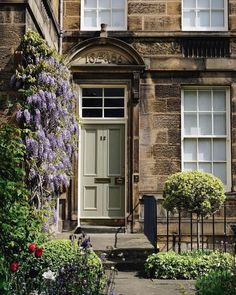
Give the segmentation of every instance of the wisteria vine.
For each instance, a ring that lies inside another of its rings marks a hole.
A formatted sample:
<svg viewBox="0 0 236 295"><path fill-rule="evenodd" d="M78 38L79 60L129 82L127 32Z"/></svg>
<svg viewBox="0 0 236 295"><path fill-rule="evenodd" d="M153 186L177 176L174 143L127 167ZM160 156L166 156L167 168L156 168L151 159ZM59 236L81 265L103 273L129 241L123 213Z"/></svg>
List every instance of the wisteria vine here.
<svg viewBox="0 0 236 295"><path fill-rule="evenodd" d="M69 184L72 168L72 155L75 151L78 140L78 121L75 114L76 99L70 83L70 73L54 50L50 49L44 40L36 32L28 31L24 37L22 44L22 50L23 62L12 79L12 83L18 88L21 93L20 108L17 113L17 120L24 131L24 143L26 147L26 181L32 193L32 202L37 200L40 204L60 194Z"/></svg>

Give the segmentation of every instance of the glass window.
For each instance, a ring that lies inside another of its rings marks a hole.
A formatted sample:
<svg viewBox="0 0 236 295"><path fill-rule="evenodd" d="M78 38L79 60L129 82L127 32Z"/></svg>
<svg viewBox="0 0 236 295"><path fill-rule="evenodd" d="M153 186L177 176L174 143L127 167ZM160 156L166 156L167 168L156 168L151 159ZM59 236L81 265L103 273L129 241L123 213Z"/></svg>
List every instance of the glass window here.
<svg viewBox="0 0 236 295"><path fill-rule="evenodd" d="M183 171L197 170L212 173L221 179L225 185L225 186L230 188L230 171L229 167L230 163L230 157L229 152L227 153L229 142L229 126L227 126L229 112L227 112L227 102L226 89L218 88L200 89L183 89L183 107L182 111L183 121L182 131L183 165Z"/></svg>
<svg viewBox="0 0 236 295"><path fill-rule="evenodd" d="M127 23L126 19L127 17L126 0L81 0L81 30L101 30L101 23L107 24L107 30L127 30Z"/></svg>
<svg viewBox="0 0 236 295"><path fill-rule="evenodd" d="M87 88L83 87L81 91L82 95L82 99L81 103L82 107L82 117L87 118L121 118L125 116L125 88L123 87L117 88L119 87L95 88Z"/></svg>
<svg viewBox="0 0 236 295"><path fill-rule="evenodd" d="M227 0L182 0L182 26L183 30L188 31L227 31Z"/></svg>

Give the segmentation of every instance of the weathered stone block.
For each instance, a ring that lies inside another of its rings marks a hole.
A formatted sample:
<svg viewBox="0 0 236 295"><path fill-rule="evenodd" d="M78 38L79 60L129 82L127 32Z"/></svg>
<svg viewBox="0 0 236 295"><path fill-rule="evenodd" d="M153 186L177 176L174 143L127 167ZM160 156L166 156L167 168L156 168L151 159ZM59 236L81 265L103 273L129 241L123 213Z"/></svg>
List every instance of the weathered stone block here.
<svg viewBox="0 0 236 295"><path fill-rule="evenodd" d="M167 2L167 14L168 16L173 15L180 15L181 13L181 3L179 2Z"/></svg>
<svg viewBox="0 0 236 295"><path fill-rule="evenodd" d="M153 154L154 158L159 159L163 159L165 158L172 159L174 158L178 160L181 156L181 150L180 145L169 145L161 144L157 144L153 146Z"/></svg>
<svg viewBox="0 0 236 295"><path fill-rule="evenodd" d="M166 12L166 6L165 2L159 3L149 3L141 2L143 3L137 2L133 3L129 3L128 6L128 13L129 15L134 14L142 14L140 15L146 14L150 14L148 15L155 14L159 15L167 13Z"/></svg>
<svg viewBox="0 0 236 295"><path fill-rule="evenodd" d="M16 23L25 23L26 19L25 11L22 7L22 9L17 10L19 11L14 11L13 14L13 22Z"/></svg>
<svg viewBox="0 0 236 295"><path fill-rule="evenodd" d="M229 16L229 30L233 31L236 30L236 17L234 16Z"/></svg>
<svg viewBox="0 0 236 295"><path fill-rule="evenodd" d="M181 96L181 89L180 85L176 84L177 85L167 84L165 85L156 85L155 88L156 97L159 98L167 98L172 97L172 98L176 97L180 98Z"/></svg>
<svg viewBox="0 0 236 295"><path fill-rule="evenodd" d="M150 55L177 55L181 54L181 49L180 44L176 43L178 42L159 41L157 42L137 42L133 43L133 46L137 51L145 56Z"/></svg>
<svg viewBox="0 0 236 295"><path fill-rule="evenodd" d="M3 5L4 6L0 7L0 23L11 23L12 19L12 14L10 8L10 7Z"/></svg>
<svg viewBox="0 0 236 295"><path fill-rule="evenodd" d="M152 172L154 176L155 175L169 175L180 171L181 169L181 163L180 161L164 159L156 159L155 162L155 164Z"/></svg>
<svg viewBox="0 0 236 295"><path fill-rule="evenodd" d="M166 128L173 129L175 130L180 128L181 123L181 119L180 114L167 115L167 114L164 115L162 114L158 115L153 115L152 118L153 123L152 127L155 128Z"/></svg>
<svg viewBox="0 0 236 295"><path fill-rule="evenodd" d="M172 129L168 129L168 143L171 144L179 144L180 146L181 142L181 130L179 129L174 128Z"/></svg>
<svg viewBox="0 0 236 295"><path fill-rule="evenodd" d="M80 16L80 3L78 2L74 2L70 1L72 2L66 2L65 5L65 15L68 16Z"/></svg>
<svg viewBox="0 0 236 295"><path fill-rule="evenodd" d="M13 68L13 64L12 59L13 61L12 52L12 51L10 47L0 47L0 70L5 68L7 65L7 69L10 70Z"/></svg>
<svg viewBox="0 0 236 295"><path fill-rule="evenodd" d="M179 112L180 114L181 110L181 101L180 97L178 98L171 98L167 99L167 112Z"/></svg>
<svg viewBox="0 0 236 295"><path fill-rule="evenodd" d="M232 15L236 15L236 3L231 2L229 5L229 14Z"/></svg>
<svg viewBox="0 0 236 295"><path fill-rule="evenodd" d="M131 31L141 31L142 29L142 17L140 16L129 16L128 19L128 30Z"/></svg>
<svg viewBox="0 0 236 295"><path fill-rule="evenodd" d="M181 22L180 17L176 17L172 16L173 17L166 16L160 17L158 16L154 17L150 17L150 16L144 18L144 30L151 31L179 31L181 27Z"/></svg>
<svg viewBox="0 0 236 295"><path fill-rule="evenodd" d="M12 25L6 25L0 24L0 34L1 44L7 44L8 46L12 46L14 47L19 45L24 34L25 30L25 26L23 25L16 25L10 24Z"/></svg>
<svg viewBox="0 0 236 295"><path fill-rule="evenodd" d="M68 17L64 18L64 26L65 30L76 30L80 29L80 17L78 16L74 17L74 16L72 17Z"/></svg>

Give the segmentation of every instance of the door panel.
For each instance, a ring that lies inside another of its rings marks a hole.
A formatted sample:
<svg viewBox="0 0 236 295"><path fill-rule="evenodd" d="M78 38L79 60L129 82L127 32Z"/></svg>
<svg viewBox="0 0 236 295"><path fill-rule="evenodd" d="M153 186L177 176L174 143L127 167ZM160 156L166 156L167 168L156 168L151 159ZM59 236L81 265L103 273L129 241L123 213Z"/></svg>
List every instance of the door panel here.
<svg viewBox="0 0 236 295"><path fill-rule="evenodd" d="M124 125L88 125L83 127L81 135L82 140L81 163L81 185L80 196L82 196L81 201L81 217L98 218L111 218L124 217L125 205L125 138Z"/></svg>

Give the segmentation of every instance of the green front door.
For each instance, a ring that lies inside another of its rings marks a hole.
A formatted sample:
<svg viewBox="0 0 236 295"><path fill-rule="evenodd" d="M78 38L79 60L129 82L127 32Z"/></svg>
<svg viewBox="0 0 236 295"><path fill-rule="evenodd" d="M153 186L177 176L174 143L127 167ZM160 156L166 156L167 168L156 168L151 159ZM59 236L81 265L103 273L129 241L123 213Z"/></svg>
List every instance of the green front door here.
<svg viewBox="0 0 236 295"><path fill-rule="evenodd" d="M84 218L124 218L125 206L125 133L124 125L86 125L82 129L81 139L82 141L81 160L80 195L81 217Z"/></svg>

